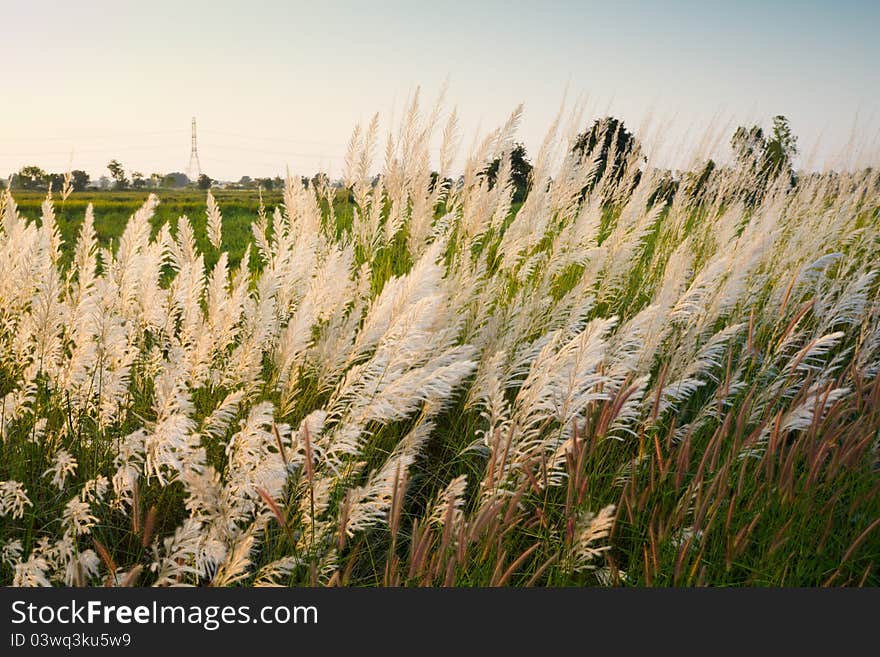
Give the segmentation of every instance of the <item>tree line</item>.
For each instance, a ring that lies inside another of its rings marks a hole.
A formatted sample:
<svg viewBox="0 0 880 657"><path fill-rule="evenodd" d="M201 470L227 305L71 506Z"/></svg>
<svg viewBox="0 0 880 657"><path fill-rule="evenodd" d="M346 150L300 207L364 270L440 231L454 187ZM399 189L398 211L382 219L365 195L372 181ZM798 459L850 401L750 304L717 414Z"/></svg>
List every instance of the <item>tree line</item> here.
<svg viewBox="0 0 880 657"><path fill-rule="evenodd" d="M734 165L745 174L742 178L750 187L740 191L740 196L749 204L759 203L770 185L781 178L793 184L797 178L792 163L797 152L797 140L786 117L779 115L773 118L771 130L767 133L758 125L738 127L730 139ZM639 141L620 119L609 116L595 121L575 138L569 155L581 159L590 157L594 169L590 184L581 191L584 196L600 182L620 193L619 185L624 184L630 189L622 189L624 195L639 183L641 172L639 166L645 162ZM207 190L219 182L203 173L193 182L182 172L144 174L138 171L127 171L119 160L113 158L107 165L108 175L91 182L90 175L81 169L66 173L50 173L35 165L24 166L9 180L14 188L32 190L63 189L66 174L72 191L82 191L89 188L123 190L194 187ZM711 158L699 170L680 174L669 170L663 172L655 189L649 199L650 203L671 199L683 183L688 186L691 195L699 196L717 165ZM509 157L509 180L512 187L514 203L523 203L532 183L532 166L523 143L515 143L505 157ZM279 176L255 178L246 175L226 187L234 189L282 189L286 181ZM501 162L500 156L488 163L481 173L491 188L496 184ZM313 177L301 177L301 184L316 187L341 185L331 181L326 173L318 172ZM439 175L434 173L430 185L437 184ZM452 185L454 181L446 178L445 184ZM631 175L629 180L623 181L628 171Z"/></svg>
<svg viewBox="0 0 880 657"><path fill-rule="evenodd" d="M771 185L781 179L791 186L796 182L794 159L798 152L797 141L786 116L778 115L773 118L769 134L759 125L737 127L729 142L733 152L733 164L743 175L739 177L747 187L736 191L737 195L750 206L759 203ZM646 161L638 140L621 120L611 116L594 120L591 126L575 138L570 155L582 161L589 156L593 170L589 184L580 192L583 197L601 183L613 190L618 198L625 198L641 180L642 166ZM696 171L682 172L662 171L658 177L658 183L649 198L649 204L671 200L682 185L686 185L690 196L699 200L712 173L719 165L710 158ZM513 187L513 203L523 202L533 182L531 178L533 168L523 143L515 143L508 154L510 161L510 181ZM481 173L491 187L495 185L502 158L496 158Z"/></svg>

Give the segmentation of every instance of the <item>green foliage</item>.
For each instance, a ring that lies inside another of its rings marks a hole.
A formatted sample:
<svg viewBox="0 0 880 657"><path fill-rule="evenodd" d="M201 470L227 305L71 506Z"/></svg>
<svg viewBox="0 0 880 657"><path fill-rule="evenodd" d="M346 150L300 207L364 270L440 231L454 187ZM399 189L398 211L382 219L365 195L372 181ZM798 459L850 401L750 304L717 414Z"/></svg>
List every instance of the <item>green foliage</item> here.
<svg viewBox="0 0 880 657"><path fill-rule="evenodd" d="M796 137L793 133L786 117L780 115L773 117L773 127L770 136L765 136L763 129L757 125L748 128L741 126L737 128L731 139L731 145L741 178L744 183L742 194L745 200L753 205L759 202L765 195L769 186L780 178L787 180L789 185L794 183L793 160L797 153Z"/></svg>
<svg viewBox="0 0 880 657"><path fill-rule="evenodd" d="M185 174L178 172L174 172L165 175L162 179L162 187L175 188L186 187L190 182L188 178Z"/></svg>
<svg viewBox="0 0 880 657"><path fill-rule="evenodd" d="M605 165L600 184L577 177L570 157L529 205L491 204L483 181L449 187L428 169L398 171L385 188L365 176L350 189L335 190L322 178L267 190L217 190L213 226L227 257L207 240L206 193L165 189L148 223L123 231L149 198L147 191L75 192L52 209L43 193L27 190L7 199L0 237L0 260L20 283L0 287L0 484L21 484L31 503L20 513L0 511L0 584L19 579L28 555L59 561L97 551L91 573L57 568L52 581L156 583L164 567L175 574L162 584L254 583L275 566L270 582L294 585L801 586L878 584L880 489L877 474L880 401L877 256L880 181L873 171L794 179L784 204L731 211L726 195L745 174L710 162L683 173L639 168L641 155L620 123L586 132L580 152ZM747 129L735 138L753 183L789 165L797 147L783 120L770 137ZM136 493L117 499L114 488L88 503L88 534L69 537L71 503L89 497L88 486L125 474L122 455L131 453ZM126 267L97 248L99 283L90 282L89 249L76 247L91 204L98 245L117 255L138 244ZM223 567L198 570L199 557L168 548L192 521L197 531L181 543L221 550ZM127 350L126 375L114 388L108 381L113 339ZM207 430L230 396L241 395L221 429ZM78 464L58 483L59 454ZM105 386L114 390L116 405L102 415ZM272 409L264 425L249 420L263 404ZM452 385L434 376L466 365ZM185 457L201 463L197 468L167 466ZM142 429L150 447L129 447ZM324 410L328 427L309 428ZM150 470L137 459L167 460ZM567 202L583 187L587 203ZM250 270L237 271L249 247ZM262 449L236 454L251 440ZM240 557L241 572L224 580ZM278 490L265 491L280 470Z"/></svg>
<svg viewBox="0 0 880 657"><path fill-rule="evenodd" d="M47 181L47 174L43 169L35 165L29 165L21 168L18 174L18 184L24 189L39 189Z"/></svg>
<svg viewBox="0 0 880 657"><path fill-rule="evenodd" d="M525 146L521 143L516 143L505 157L509 157L510 163L509 179L514 188L513 203L522 203L527 195L530 184L530 176L533 168L528 158ZM495 184L501 162L501 158L496 158L481 172L486 178L491 189ZM432 185L436 182L432 179Z"/></svg>
<svg viewBox="0 0 880 657"><path fill-rule="evenodd" d="M590 183L582 190L582 196L592 191L601 183L609 187L614 187L623 181L625 174L633 162L641 159L641 149L635 137L625 126L621 120L611 116L596 120L587 130L577 136L572 147L572 153L580 159L590 158L595 160L595 172ZM633 186L639 181L637 176L633 182Z"/></svg>
<svg viewBox="0 0 880 657"><path fill-rule="evenodd" d="M115 182L115 189L122 190L126 188L129 184L129 183L122 165L118 160L113 159L108 163L107 168Z"/></svg>

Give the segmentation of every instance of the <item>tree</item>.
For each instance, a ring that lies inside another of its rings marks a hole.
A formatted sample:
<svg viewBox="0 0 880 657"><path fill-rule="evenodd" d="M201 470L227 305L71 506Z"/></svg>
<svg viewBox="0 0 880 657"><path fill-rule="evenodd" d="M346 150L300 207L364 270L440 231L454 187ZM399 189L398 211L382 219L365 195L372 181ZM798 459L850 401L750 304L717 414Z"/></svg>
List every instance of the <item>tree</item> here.
<svg viewBox="0 0 880 657"><path fill-rule="evenodd" d="M793 133L787 118L781 115L777 115L773 119L772 137L767 143L765 159L765 165L768 175L772 178L782 174L793 175L793 160L797 153L797 138Z"/></svg>
<svg viewBox="0 0 880 657"><path fill-rule="evenodd" d="M197 183L197 187L202 190L210 189L214 182L210 177L203 173L199 177Z"/></svg>
<svg viewBox="0 0 880 657"><path fill-rule="evenodd" d="M139 189L143 188L146 184L143 174L136 171L131 173L132 187L135 189Z"/></svg>
<svg viewBox="0 0 880 657"><path fill-rule="evenodd" d="M66 176L70 176L71 191L83 191L88 186L90 178L86 172L81 170L73 170L68 173L52 173L47 175L47 179L53 190L58 191L64 188Z"/></svg>
<svg viewBox="0 0 880 657"><path fill-rule="evenodd" d="M712 178L712 174L717 168L714 160L708 159L700 169L694 169L683 174L681 184L685 191L686 197L692 200L695 205L700 205L706 201L710 191L709 186L709 182Z"/></svg>
<svg viewBox="0 0 880 657"><path fill-rule="evenodd" d="M530 182L529 178L533 168L527 157L525 146L521 143L515 143L510 153L510 180L514 186L513 202L518 203L523 202L528 192ZM481 172L488 180L490 189L495 185L501 162L501 158L496 158Z"/></svg>
<svg viewBox="0 0 880 657"><path fill-rule="evenodd" d="M83 191L88 187L90 180L89 174L82 170L71 170L73 192L74 191Z"/></svg>
<svg viewBox="0 0 880 657"><path fill-rule="evenodd" d="M21 168L18 175L18 183L25 189L37 189L46 184L48 180L47 172L35 165L29 165Z"/></svg>
<svg viewBox="0 0 880 657"><path fill-rule="evenodd" d="M61 173L48 173L46 177L48 183L52 190L55 191L61 190L63 188L65 179L65 174Z"/></svg>
<svg viewBox="0 0 880 657"><path fill-rule="evenodd" d="M789 186L794 183L793 159L797 153L796 137L792 132L786 116L778 115L773 118L772 132L769 139L759 125L753 125L750 129L743 126L738 127L731 138L731 144L737 169L740 174L740 195L748 204L757 204L762 200L770 184L782 177L787 177Z"/></svg>
<svg viewBox="0 0 880 657"><path fill-rule="evenodd" d="M125 174L123 166L118 160L114 159L108 163L107 168L115 182L114 188L119 189L124 189L129 184Z"/></svg>
<svg viewBox="0 0 880 657"><path fill-rule="evenodd" d="M162 183L164 177L162 173L155 172L150 175L149 182L150 186L154 188L158 188Z"/></svg>
<svg viewBox="0 0 880 657"><path fill-rule="evenodd" d="M651 207L659 203L670 203L680 187L681 181L677 179L673 171L666 169L667 170L658 171L656 181L647 201L647 207Z"/></svg>
<svg viewBox="0 0 880 657"><path fill-rule="evenodd" d="M173 172L164 176L162 183L163 186L172 188L181 187L188 185L190 181L186 174L179 172Z"/></svg>
<svg viewBox="0 0 880 657"><path fill-rule="evenodd" d="M591 192L601 181L607 189L616 188L623 180L634 161L642 159L641 147L633 134L627 130L623 122L611 116L595 120L589 129L578 135L572 148L572 152L581 162L585 158L596 159L596 172L590 183L582 191L582 195ZM632 176L632 189L640 180L640 172L636 171Z"/></svg>
<svg viewBox="0 0 880 657"><path fill-rule="evenodd" d="M454 182L451 178L445 177L441 179L438 171L431 171L429 183L429 192L433 193L435 190L437 185L440 184L443 189L447 190L451 189Z"/></svg>

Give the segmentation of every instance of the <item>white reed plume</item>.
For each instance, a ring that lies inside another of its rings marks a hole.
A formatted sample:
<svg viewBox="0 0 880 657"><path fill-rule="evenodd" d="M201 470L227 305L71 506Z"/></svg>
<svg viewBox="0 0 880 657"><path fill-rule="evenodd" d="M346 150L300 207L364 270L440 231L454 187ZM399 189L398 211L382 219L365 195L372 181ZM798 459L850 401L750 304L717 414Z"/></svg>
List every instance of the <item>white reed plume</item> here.
<svg viewBox="0 0 880 657"><path fill-rule="evenodd" d="M222 245L222 215L219 206L210 190L207 192L206 223L207 234L210 243L215 249L220 250Z"/></svg>

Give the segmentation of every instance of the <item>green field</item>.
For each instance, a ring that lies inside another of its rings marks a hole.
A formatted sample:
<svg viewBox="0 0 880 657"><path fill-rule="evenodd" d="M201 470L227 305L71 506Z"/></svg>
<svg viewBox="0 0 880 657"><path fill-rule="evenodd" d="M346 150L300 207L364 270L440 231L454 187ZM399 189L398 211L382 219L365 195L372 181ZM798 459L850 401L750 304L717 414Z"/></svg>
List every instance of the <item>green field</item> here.
<svg viewBox="0 0 880 657"><path fill-rule="evenodd" d="M64 203L55 197L58 227L66 244L73 244L82 222L87 205L93 204L97 239L102 246L111 247L113 241L118 240L129 218L147 199L149 191L84 191L72 193ZM214 190L214 194L223 211L224 221L223 245L229 256L230 263L234 265L238 263L248 242L252 239L250 225L258 212L260 200L258 192L239 190ZM186 215L196 231L199 248L205 251L209 261L213 254L206 248L205 227L206 193L198 190L159 190L160 202L150 223L156 232L166 221L174 228L180 215ZM40 217L41 205L45 198L45 192L33 191L15 191L15 199L23 215L36 219ZM265 211L271 215L282 200L280 192L263 192Z"/></svg>

